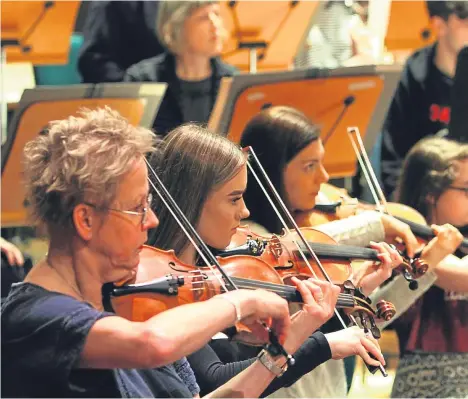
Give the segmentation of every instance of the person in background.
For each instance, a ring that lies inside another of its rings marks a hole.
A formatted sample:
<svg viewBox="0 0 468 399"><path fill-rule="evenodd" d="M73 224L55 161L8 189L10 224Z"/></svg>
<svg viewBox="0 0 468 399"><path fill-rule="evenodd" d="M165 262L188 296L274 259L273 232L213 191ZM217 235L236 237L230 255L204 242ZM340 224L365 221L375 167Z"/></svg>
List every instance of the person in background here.
<svg viewBox="0 0 468 399"><path fill-rule="evenodd" d="M84 83L119 82L123 80L126 69L139 61L156 56L165 51L156 34L155 25L160 1L92 1L89 7L83 29L83 37L84 41L79 53L78 68Z"/></svg>
<svg viewBox="0 0 468 399"><path fill-rule="evenodd" d="M216 1L161 1L159 5L158 16L156 23L156 30L159 39L166 49L164 54L140 62L130 67L126 72L124 81L133 82L164 82L168 84L167 90L161 104L153 126L157 134L163 136L173 129L185 122L196 122L207 123L216 100L221 79L236 73L236 68L222 62L218 57L221 52L226 33L220 13L220 4Z"/></svg>
<svg viewBox="0 0 468 399"><path fill-rule="evenodd" d="M22 253L20 249L13 244L2 237L0 237L1 263L1 294L2 302L7 297L12 285L13 284L24 280L27 274L32 269L32 260L30 256Z"/></svg>
<svg viewBox="0 0 468 399"><path fill-rule="evenodd" d="M434 135L447 128L450 121L450 97L452 82L455 72L458 52L468 43L468 1L427 1L427 5L436 35L436 43L416 51L408 59L405 65L382 128L381 171L384 192L388 198L392 198L400 174L403 160L410 148L423 137Z"/></svg>
<svg viewBox="0 0 468 399"><path fill-rule="evenodd" d="M430 276L434 284L409 310L393 323L399 336L402 358L399 363L393 387L392 397L468 397L468 307L468 257L460 258L450 254L441 261ZM429 137L421 140L411 149L404 161L401 178L397 190L397 200L418 210L426 219L428 223L442 225L447 223L457 226L468 225L468 144L463 144L443 138ZM446 240L447 247L453 246L453 242Z"/></svg>
<svg viewBox="0 0 468 399"><path fill-rule="evenodd" d="M325 1L317 17L317 22L312 26L308 34L304 50L300 53L295 61L296 68L326 68L330 69L350 65L372 64L372 49L369 32L366 25L368 5L368 1L351 1L351 6L345 1Z"/></svg>

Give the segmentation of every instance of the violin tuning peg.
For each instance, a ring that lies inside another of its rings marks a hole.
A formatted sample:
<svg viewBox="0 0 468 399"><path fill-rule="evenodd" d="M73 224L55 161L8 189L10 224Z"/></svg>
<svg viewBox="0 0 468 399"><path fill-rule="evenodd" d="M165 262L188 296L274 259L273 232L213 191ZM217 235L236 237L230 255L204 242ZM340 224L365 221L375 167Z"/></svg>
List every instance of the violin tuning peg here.
<svg viewBox="0 0 468 399"><path fill-rule="evenodd" d="M396 310L394 305L390 302L384 300L380 300L376 305L376 310L377 308L376 314L378 318L387 321L393 318L396 313Z"/></svg>
<svg viewBox="0 0 468 399"><path fill-rule="evenodd" d="M429 267L429 266L423 259L419 258L413 260L412 264L414 271L414 273L416 277L420 277L426 273Z"/></svg>
<svg viewBox="0 0 468 399"><path fill-rule="evenodd" d="M352 282L353 281L347 280L346 279L343 283L343 289L348 292L345 293L351 293L355 291L356 289L356 288Z"/></svg>

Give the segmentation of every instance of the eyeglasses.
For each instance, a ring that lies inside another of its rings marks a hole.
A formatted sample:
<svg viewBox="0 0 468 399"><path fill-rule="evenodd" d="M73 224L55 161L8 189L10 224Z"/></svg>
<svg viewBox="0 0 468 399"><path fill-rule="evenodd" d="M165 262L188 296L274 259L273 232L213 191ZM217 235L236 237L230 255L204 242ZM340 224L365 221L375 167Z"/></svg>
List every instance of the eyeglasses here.
<svg viewBox="0 0 468 399"><path fill-rule="evenodd" d="M464 192L467 197L468 197L468 187L463 187L449 186L448 188L450 189Z"/></svg>
<svg viewBox="0 0 468 399"><path fill-rule="evenodd" d="M119 212L125 214L136 216L141 216L141 222L140 220L141 226L142 226L146 225L147 221L147 217L148 213L151 208L151 206L153 198L152 194L150 193L147 198L146 206L140 211L121 210L119 209L108 207L99 207L94 204L88 203L85 202L86 205L91 206L97 209L101 209L111 211Z"/></svg>

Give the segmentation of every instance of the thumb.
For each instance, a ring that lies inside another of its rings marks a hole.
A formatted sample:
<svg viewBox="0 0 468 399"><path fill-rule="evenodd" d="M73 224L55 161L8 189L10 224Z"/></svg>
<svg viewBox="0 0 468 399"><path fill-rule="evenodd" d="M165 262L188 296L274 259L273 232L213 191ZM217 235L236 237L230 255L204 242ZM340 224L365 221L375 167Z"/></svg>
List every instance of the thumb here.
<svg viewBox="0 0 468 399"><path fill-rule="evenodd" d="M431 228L436 236L443 231L443 227L435 224L433 224L432 223Z"/></svg>

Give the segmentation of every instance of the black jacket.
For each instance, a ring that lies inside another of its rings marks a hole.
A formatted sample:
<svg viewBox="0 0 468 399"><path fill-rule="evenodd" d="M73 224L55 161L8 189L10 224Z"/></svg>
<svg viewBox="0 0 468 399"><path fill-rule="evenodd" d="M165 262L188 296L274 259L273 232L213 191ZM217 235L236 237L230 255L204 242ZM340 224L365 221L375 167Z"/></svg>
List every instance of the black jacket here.
<svg viewBox="0 0 468 399"><path fill-rule="evenodd" d="M131 82L163 82L168 83L167 90L159 109L157 116L153 125L156 133L163 136L176 127L188 121L183 120L178 87L178 79L176 74L175 59L173 55L166 53L159 56L146 60L142 61L128 69L124 77L124 81ZM222 78L232 76L237 72L236 68L222 62L217 57L212 60L213 75L212 79L212 104L213 106L219 90L219 86ZM206 120L199 120L194 122L206 123Z"/></svg>
<svg viewBox="0 0 468 399"><path fill-rule="evenodd" d="M164 53L164 49L158 40L155 32L158 1L93 1L89 8L83 30L84 42L79 55L78 68L84 83L117 82L122 81L126 69L142 60Z"/></svg>
<svg viewBox="0 0 468 399"><path fill-rule="evenodd" d="M450 120L450 106L452 79L441 72L434 64L436 45L432 45L417 51L407 60L390 106L383 128L383 139L381 157L382 181L386 195L390 196L395 190L401 170L403 159L414 144L424 137L433 135L448 127Z"/></svg>

